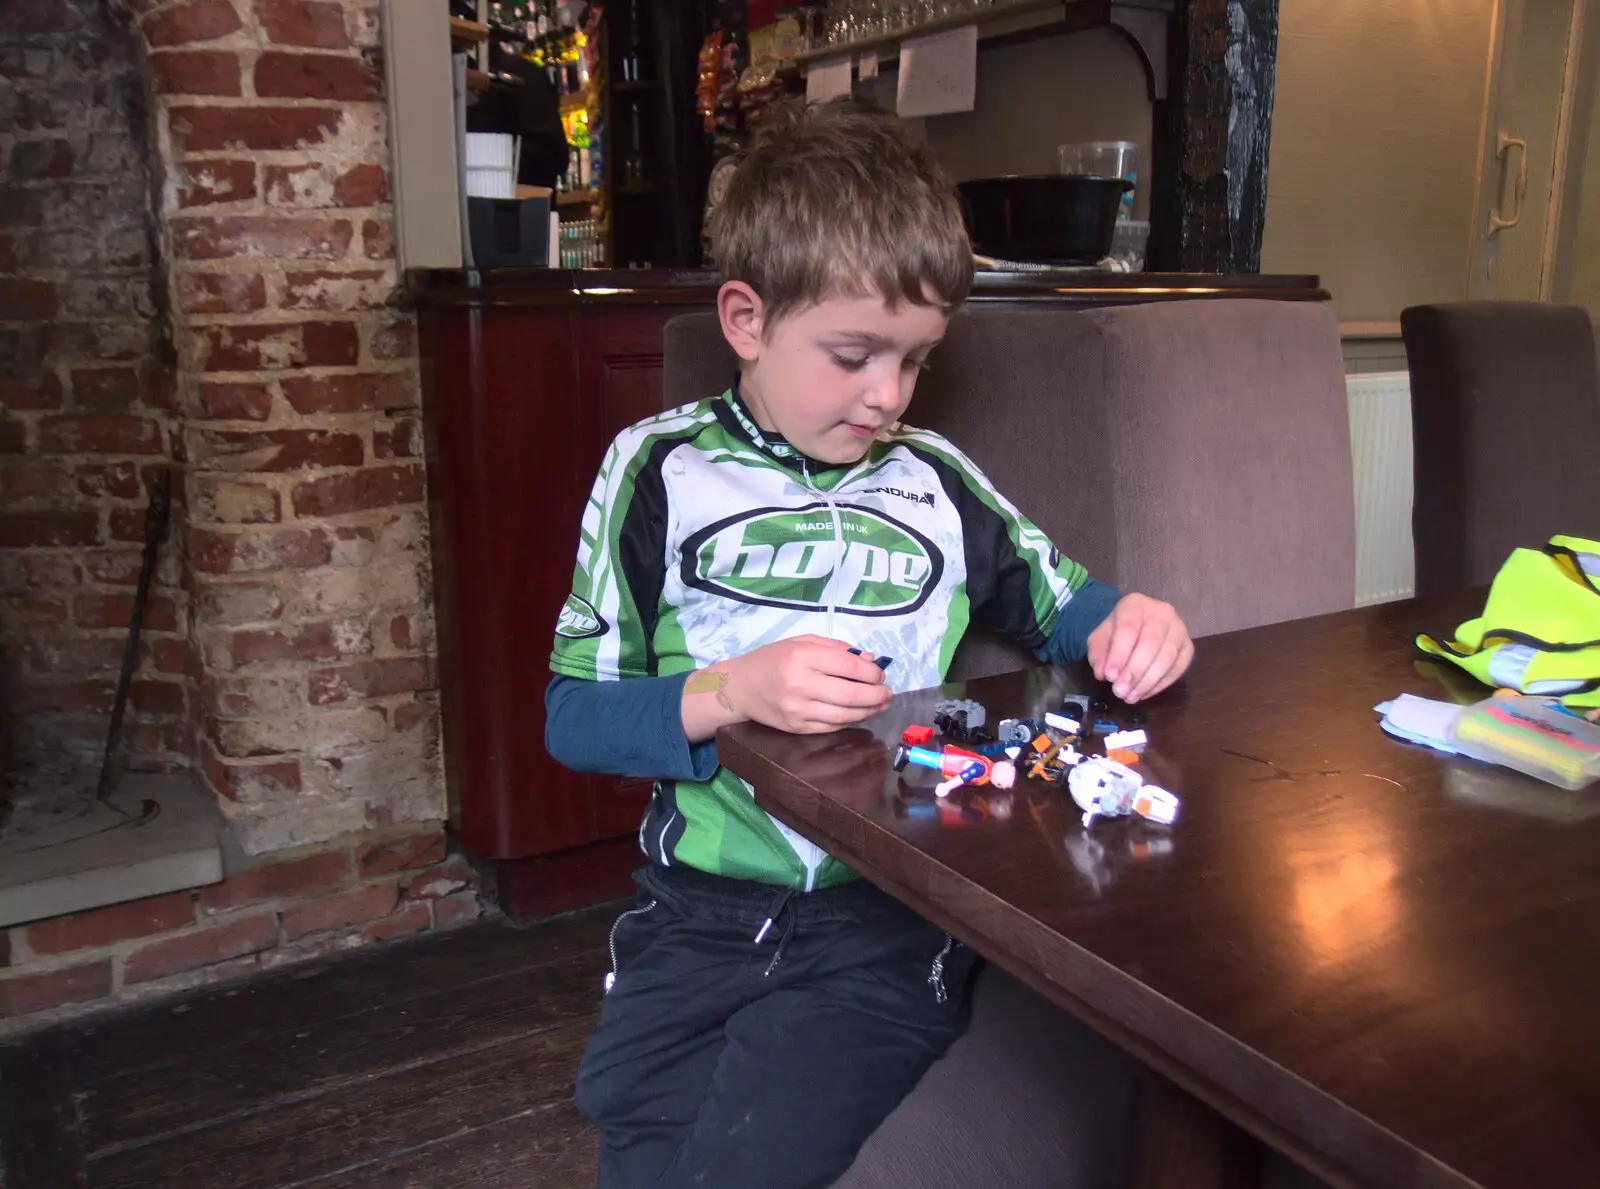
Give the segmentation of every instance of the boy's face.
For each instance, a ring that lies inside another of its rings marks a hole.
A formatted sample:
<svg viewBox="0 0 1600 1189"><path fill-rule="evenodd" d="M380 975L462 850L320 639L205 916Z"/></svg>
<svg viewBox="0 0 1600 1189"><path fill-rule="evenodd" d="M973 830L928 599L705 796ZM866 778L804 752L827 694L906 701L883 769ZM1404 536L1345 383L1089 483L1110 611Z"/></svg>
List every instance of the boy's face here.
<svg viewBox="0 0 1600 1189"><path fill-rule="evenodd" d="M848 465L863 457L875 436L902 416L912 397L916 379L930 352L945 334L947 319L939 307L903 303L892 311L880 297L832 297L785 316L773 327L763 324L760 300L748 286L733 281L724 286L719 301L724 333L744 363L741 392L760 428L780 434L793 446L821 462Z"/></svg>

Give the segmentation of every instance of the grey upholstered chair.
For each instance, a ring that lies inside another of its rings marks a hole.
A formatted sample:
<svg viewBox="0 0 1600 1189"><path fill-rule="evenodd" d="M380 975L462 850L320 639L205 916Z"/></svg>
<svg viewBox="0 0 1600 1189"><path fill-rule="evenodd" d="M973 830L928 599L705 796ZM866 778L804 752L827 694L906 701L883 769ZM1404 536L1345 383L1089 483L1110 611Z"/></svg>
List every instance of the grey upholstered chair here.
<svg viewBox="0 0 1600 1189"><path fill-rule="evenodd" d="M1327 306L1286 302L1221 300L1163 303L1092 311L1086 316L1103 330L1103 376L1110 477L1100 507L1114 525L1117 584L1174 602L1195 637L1349 608L1355 597L1355 524L1347 400L1337 320Z"/></svg>
<svg viewBox="0 0 1600 1189"><path fill-rule="evenodd" d="M1401 323L1411 374L1415 495L1413 505L1417 594L1431 596L1490 581L1514 547L1538 545L1555 533L1600 536L1600 372L1590 315L1581 308L1532 303L1482 302L1417 306L1402 312Z"/></svg>
<svg viewBox="0 0 1600 1189"><path fill-rule="evenodd" d="M1312 304L1254 301L1199 301L1154 304L1093 311L976 312L958 316L920 383L907 420L944 433L978 462L1008 497L1096 576L1175 602L1196 637L1353 606L1355 533L1347 403L1337 324L1330 308ZM666 330L666 399L670 407L727 387L736 365L711 314L674 318ZM1032 663L1023 650L987 638L958 653L952 679L972 677Z"/></svg>

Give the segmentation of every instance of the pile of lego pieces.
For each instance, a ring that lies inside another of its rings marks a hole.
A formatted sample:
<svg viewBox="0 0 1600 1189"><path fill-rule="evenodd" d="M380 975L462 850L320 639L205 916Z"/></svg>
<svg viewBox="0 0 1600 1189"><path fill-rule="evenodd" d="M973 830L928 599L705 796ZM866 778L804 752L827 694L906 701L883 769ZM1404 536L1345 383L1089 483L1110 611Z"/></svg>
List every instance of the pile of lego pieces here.
<svg viewBox="0 0 1600 1189"><path fill-rule="evenodd" d="M1021 776L1057 785L1064 784L1083 813L1083 826L1089 826L1096 817L1118 817L1133 814L1164 825L1175 821L1180 803L1172 793L1146 781L1135 769L1149 741L1141 711L1129 711L1127 730L1111 717L1106 701L1075 693L1066 697L1059 712L1046 712L1041 719L1011 718L1000 720L992 734L987 728L987 713L981 703L968 699L940 701L935 707L933 726L907 727L894 758L897 772L912 764L933 768L943 777L935 791L941 799L962 786L989 784L1002 789L1011 788ZM1098 737L1105 754L1089 754ZM946 740L942 746L933 746L936 735Z"/></svg>

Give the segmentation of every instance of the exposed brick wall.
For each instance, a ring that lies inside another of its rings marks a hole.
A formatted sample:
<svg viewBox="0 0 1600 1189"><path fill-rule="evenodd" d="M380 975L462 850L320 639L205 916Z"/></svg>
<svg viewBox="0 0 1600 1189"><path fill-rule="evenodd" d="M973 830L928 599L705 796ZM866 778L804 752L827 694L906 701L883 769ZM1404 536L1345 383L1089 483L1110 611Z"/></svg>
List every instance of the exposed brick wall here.
<svg viewBox="0 0 1600 1189"><path fill-rule="evenodd" d="M361 828L443 817L414 343L410 319L390 307L396 289L376 5L365 0L125 0L42 0L7 7L0 23L6 80L0 93L0 357L6 401L0 431L0 686L12 774L50 759L88 783L105 729L137 565L145 487L156 464L175 458L182 482L175 532L152 607L128 740L139 767L197 764L251 852L298 846ZM148 165L149 131L161 150Z"/></svg>
<svg viewBox="0 0 1600 1189"><path fill-rule="evenodd" d="M404 833L389 832L272 857L247 870L197 892L176 892L0 931L0 1035L107 1003L126 1002L229 979L287 963L471 921L483 911L473 889L473 872L462 857L447 855L444 835L437 827Z"/></svg>
<svg viewBox="0 0 1600 1189"><path fill-rule="evenodd" d="M375 0L29 0L0 5L0 696L0 719L33 768L70 757L82 788L92 787L137 573L147 487L157 466L175 476L175 516L150 610L127 738L138 767L191 767L215 794L244 850L269 860L223 884L0 931L0 1017L134 997L471 918L479 912L463 861L443 859L443 796L413 322L397 308L377 7Z"/></svg>
<svg viewBox="0 0 1600 1189"><path fill-rule="evenodd" d="M376 5L365 0L144 0L140 17L166 160L166 212L188 503L187 548L200 693L199 765L249 850L295 847L370 826L443 817L422 468L417 430L418 382L409 319L390 308L396 286Z"/></svg>
<svg viewBox="0 0 1600 1189"><path fill-rule="evenodd" d="M148 160L151 136L139 39L98 0L31 0L0 7L0 762L14 797L38 797L51 788L92 790L104 742L138 570L147 484L170 461L176 439L172 356L157 249L159 227ZM148 608L146 641L125 736L132 767L163 770L185 766L194 748L189 724L193 693L187 649L188 611L177 551L169 546Z"/></svg>

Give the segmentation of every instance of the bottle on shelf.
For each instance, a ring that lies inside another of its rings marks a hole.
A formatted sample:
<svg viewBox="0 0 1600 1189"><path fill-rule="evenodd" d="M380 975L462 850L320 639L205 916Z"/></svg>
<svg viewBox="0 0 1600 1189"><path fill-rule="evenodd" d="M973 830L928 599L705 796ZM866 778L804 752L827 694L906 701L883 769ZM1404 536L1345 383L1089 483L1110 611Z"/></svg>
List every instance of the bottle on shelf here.
<svg viewBox="0 0 1600 1189"><path fill-rule="evenodd" d="M565 6L559 10L560 29L559 34L559 61L562 77L558 90L567 94L581 92L586 82L586 77L575 16L571 8Z"/></svg>
<svg viewBox="0 0 1600 1189"><path fill-rule="evenodd" d="M647 170L642 146L643 142L641 127L640 104L636 101L629 105L631 129L631 140L628 154L624 160L623 169L623 185L630 189L641 189L647 184Z"/></svg>
<svg viewBox="0 0 1600 1189"><path fill-rule="evenodd" d="M523 26L528 40L528 50L527 55L531 61L543 66L546 56L546 35L541 12L536 4L524 4L521 13Z"/></svg>
<svg viewBox="0 0 1600 1189"><path fill-rule="evenodd" d="M629 0L622 44L624 48L622 63L622 76L624 81L633 82L641 81L642 55L641 47L642 37L637 0Z"/></svg>
<svg viewBox="0 0 1600 1189"><path fill-rule="evenodd" d="M572 7L558 4L553 0L532 0L523 7L528 38L526 55L529 60L542 67L558 94L567 95L581 92L588 81L588 68L584 49L587 44L587 35L577 27L576 17Z"/></svg>
<svg viewBox="0 0 1600 1189"><path fill-rule="evenodd" d="M592 187L595 183L592 168L591 148L587 120L587 112L579 113L583 118L577 122L577 129L574 141L574 153L580 186L586 188Z"/></svg>
<svg viewBox="0 0 1600 1189"><path fill-rule="evenodd" d="M591 142L587 109L580 109L563 114L563 122L569 148L569 168L563 179L563 189L584 189L593 185L590 148Z"/></svg>
<svg viewBox="0 0 1600 1189"><path fill-rule="evenodd" d="M559 235L559 265L565 269L576 269L604 267L606 262L601 222L589 219L561 223Z"/></svg>

